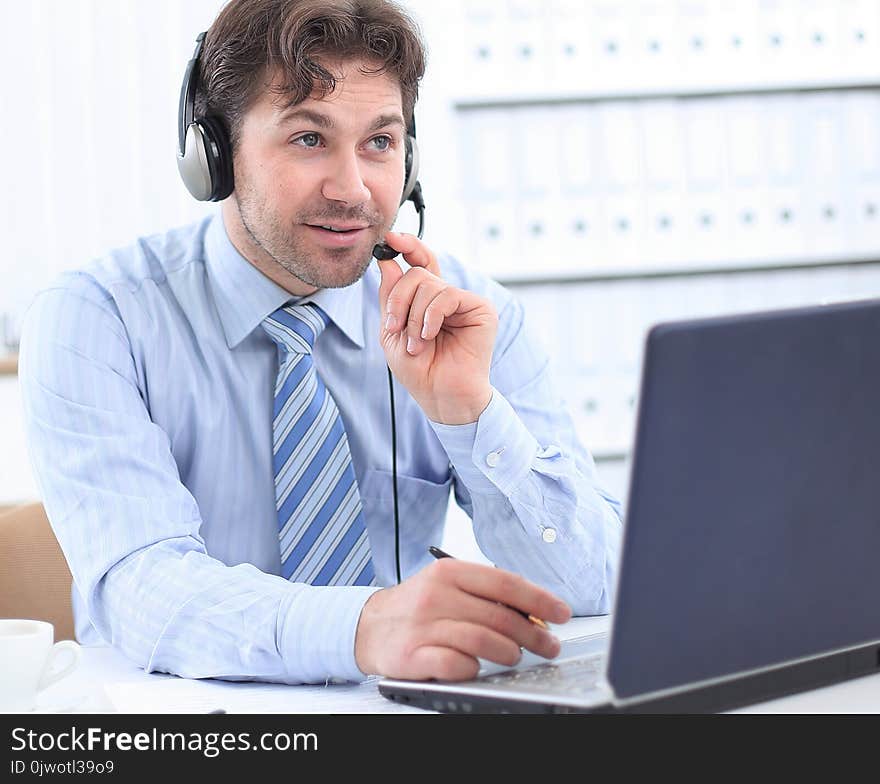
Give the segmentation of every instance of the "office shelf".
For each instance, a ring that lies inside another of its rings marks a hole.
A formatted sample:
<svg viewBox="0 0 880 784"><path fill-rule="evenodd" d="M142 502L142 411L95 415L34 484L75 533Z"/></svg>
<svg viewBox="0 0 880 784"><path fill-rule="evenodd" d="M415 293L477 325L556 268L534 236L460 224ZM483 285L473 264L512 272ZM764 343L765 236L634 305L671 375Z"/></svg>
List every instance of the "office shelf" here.
<svg viewBox="0 0 880 784"><path fill-rule="evenodd" d="M576 93L563 93L555 94L546 92L508 96L490 95L453 99L453 108L459 111L539 106L640 101L655 99L701 99L734 96L761 96L797 93L811 93L860 89L880 89L880 79L866 79L862 80L794 81L790 83L724 85L708 85L691 88L671 88L667 86L627 90L587 91Z"/></svg>
<svg viewBox="0 0 880 784"><path fill-rule="evenodd" d="M679 71L677 80L653 71L632 80L608 76L609 84L521 80L514 72L496 68L496 90L474 73L447 99L452 126L461 138L460 192L471 256L486 274L517 292L528 312L537 341L563 374L576 428L595 459L614 474L630 460L634 405L644 336L651 323L880 295L880 149L880 77L875 68L819 73L813 65L798 78L787 72L760 74Z"/></svg>
<svg viewBox="0 0 880 784"><path fill-rule="evenodd" d="M736 275L757 272L773 272L818 269L826 269L830 267L861 266L880 264L880 256L841 256L836 258L811 260L801 259L762 261L738 261L727 263L710 262L705 264L683 265L661 265L601 270L586 270L581 273L561 272L557 275L533 275L526 273L516 276L496 277L496 281L506 286L556 285L574 283L650 280L674 278L688 278L698 276L713 276Z"/></svg>

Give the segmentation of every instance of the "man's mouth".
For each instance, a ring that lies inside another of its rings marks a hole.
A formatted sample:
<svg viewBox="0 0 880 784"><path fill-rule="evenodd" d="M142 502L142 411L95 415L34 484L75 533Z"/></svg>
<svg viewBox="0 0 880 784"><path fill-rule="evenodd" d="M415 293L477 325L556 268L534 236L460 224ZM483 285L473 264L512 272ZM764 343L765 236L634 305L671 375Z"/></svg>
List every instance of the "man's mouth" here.
<svg viewBox="0 0 880 784"><path fill-rule="evenodd" d="M324 244L334 247L344 247L353 244L359 240L370 227L366 224L346 224L328 223L326 224L305 224L311 234Z"/></svg>
<svg viewBox="0 0 880 784"><path fill-rule="evenodd" d="M354 224L306 224L313 228L318 228L337 233L346 233L368 228L368 225Z"/></svg>

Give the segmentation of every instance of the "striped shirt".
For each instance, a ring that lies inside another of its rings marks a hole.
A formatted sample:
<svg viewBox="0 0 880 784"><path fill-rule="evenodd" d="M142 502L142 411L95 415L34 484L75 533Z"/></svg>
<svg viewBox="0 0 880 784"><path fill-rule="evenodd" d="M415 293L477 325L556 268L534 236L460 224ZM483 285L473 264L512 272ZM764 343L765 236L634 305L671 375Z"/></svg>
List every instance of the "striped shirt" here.
<svg viewBox="0 0 880 784"><path fill-rule="evenodd" d="M314 300L331 319L314 350L315 367L337 403L348 436L379 586L396 583L389 402L386 363L379 341L378 265L350 288L323 290L297 301L237 253L218 214L190 226L147 238L60 278L35 298L25 318L19 366L29 450L39 491L74 578L73 598L78 640L86 644L106 640L147 670L181 675L294 683L363 678L353 654L360 609L376 588L310 586L281 579L273 468L272 415L278 351L260 323L286 302ZM592 457L579 442L548 370L548 361L528 334L521 305L506 289L446 256L439 259L444 280L490 299L500 315L491 369L492 401L476 423L449 427L430 421L402 386L395 382L401 563L404 579L431 562L427 546L441 542L450 492L472 519L476 538L488 560L539 583L570 603L576 615L609 611L621 533L621 506L598 486Z"/></svg>

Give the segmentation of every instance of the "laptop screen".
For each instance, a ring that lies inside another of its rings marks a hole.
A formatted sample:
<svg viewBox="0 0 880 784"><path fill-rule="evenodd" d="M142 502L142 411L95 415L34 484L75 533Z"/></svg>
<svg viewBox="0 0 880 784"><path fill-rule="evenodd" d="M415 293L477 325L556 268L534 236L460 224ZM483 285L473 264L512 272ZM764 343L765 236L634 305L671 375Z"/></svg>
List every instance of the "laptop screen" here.
<svg viewBox="0 0 880 784"><path fill-rule="evenodd" d="M729 675L880 639L880 567L880 300L663 325L653 329L646 344L638 422L608 674L618 698L626 698Z"/></svg>

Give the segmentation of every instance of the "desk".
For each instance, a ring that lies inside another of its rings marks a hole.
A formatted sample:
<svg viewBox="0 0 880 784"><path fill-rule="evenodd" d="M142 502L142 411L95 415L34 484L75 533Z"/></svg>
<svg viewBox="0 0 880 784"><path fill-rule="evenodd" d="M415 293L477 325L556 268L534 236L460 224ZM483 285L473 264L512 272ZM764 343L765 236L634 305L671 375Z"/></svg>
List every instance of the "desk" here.
<svg viewBox="0 0 880 784"><path fill-rule="evenodd" d="M282 686L277 684L235 683L212 680L189 680L161 674L148 674L110 647L83 648L81 664L74 673L43 692L38 699L37 713L197 713L222 708L231 713L405 713L425 715L427 711L395 703L378 694L375 677L361 684L331 684L327 686ZM880 713L880 673L740 709L736 713ZM553 630L564 639L605 631L609 626L608 616L595 618L578 618Z"/></svg>
<svg viewBox="0 0 880 784"><path fill-rule="evenodd" d="M73 673L38 695L37 713L206 713L219 707L231 713L406 713L425 715L428 711L390 701L379 694L376 685L378 678L372 678L361 684L342 684L290 686L262 683L234 683L216 680L192 680L156 673L148 674L111 647L83 647L80 666ZM564 626L554 627L554 631L563 639L601 632L608 628L609 616L574 619Z"/></svg>

